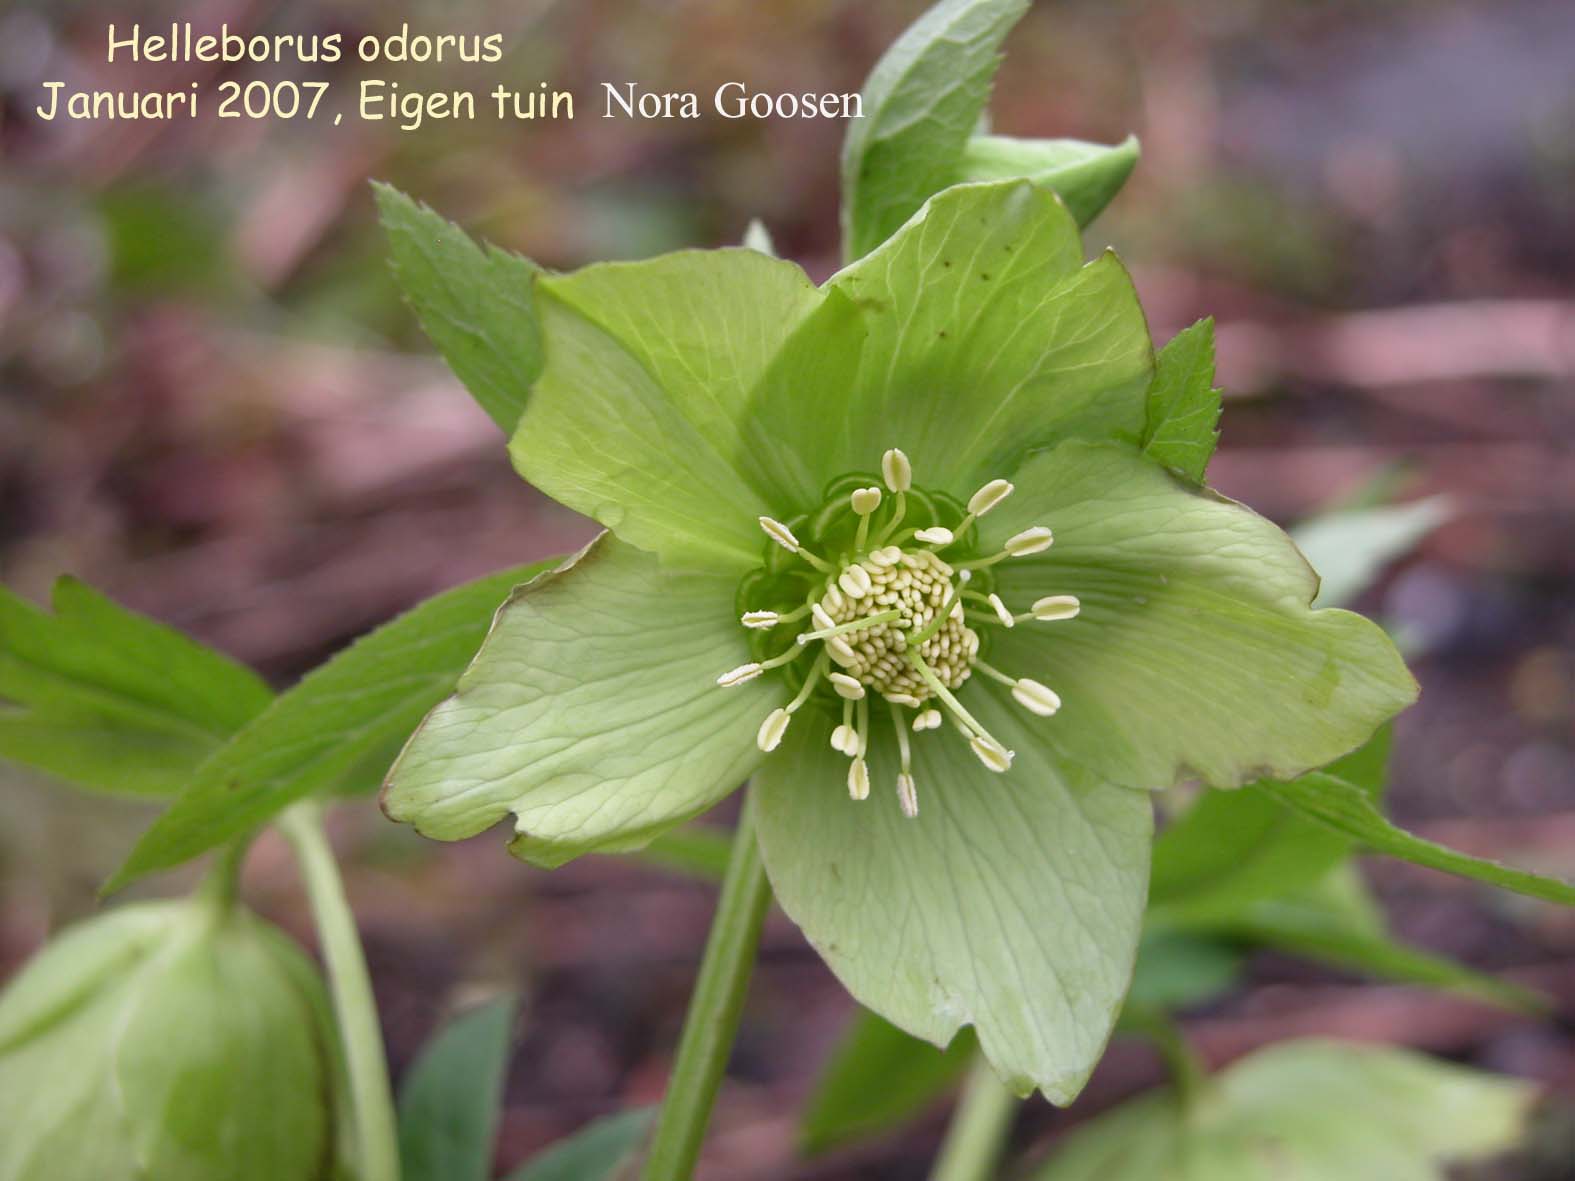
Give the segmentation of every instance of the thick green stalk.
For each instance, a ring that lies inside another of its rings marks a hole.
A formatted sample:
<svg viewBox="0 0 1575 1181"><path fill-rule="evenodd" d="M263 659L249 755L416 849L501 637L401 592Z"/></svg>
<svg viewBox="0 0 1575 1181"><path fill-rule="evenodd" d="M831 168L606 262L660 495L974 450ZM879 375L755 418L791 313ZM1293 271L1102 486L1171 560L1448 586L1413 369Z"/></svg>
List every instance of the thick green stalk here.
<svg viewBox="0 0 1575 1181"><path fill-rule="evenodd" d="M1020 1101L1001 1083L982 1055L976 1055L931 1174L931 1181L989 1181L993 1177Z"/></svg>
<svg viewBox="0 0 1575 1181"><path fill-rule="evenodd" d="M644 1181L687 1181L691 1178L738 1026L771 893L756 842L753 795L746 795L721 892L657 1125L643 1173Z"/></svg>
<svg viewBox="0 0 1575 1181"><path fill-rule="evenodd" d="M323 827L321 805L307 800L281 814L278 824L293 846L302 873L327 970L335 1014L345 1054L355 1135L358 1181L399 1181L400 1165L394 1106L381 1030L363 950L334 856Z"/></svg>

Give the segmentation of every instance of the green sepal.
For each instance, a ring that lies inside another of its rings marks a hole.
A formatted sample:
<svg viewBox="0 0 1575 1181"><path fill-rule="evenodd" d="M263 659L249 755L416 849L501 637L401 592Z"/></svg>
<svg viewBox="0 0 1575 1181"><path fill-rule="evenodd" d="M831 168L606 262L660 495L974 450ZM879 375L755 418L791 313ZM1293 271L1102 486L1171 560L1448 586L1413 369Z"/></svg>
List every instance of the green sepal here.
<svg viewBox="0 0 1575 1181"><path fill-rule="evenodd" d="M932 199L892 239L827 282L825 301L787 341L750 402L747 439L771 478L771 503L803 512L818 507L823 484L846 473L876 471L886 448L901 448L912 462L916 485L964 500L988 479L1009 476L1027 454L1071 436L1139 443L1154 360L1147 325L1127 271L1112 253L1084 267L1075 222L1055 195L1021 180L953 187Z"/></svg>
<svg viewBox="0 0 1575 1181"><path fill-rule="evenodd" d="M724 575L665 570L653 556L603 534L576 558L520 587L499 610L484 644L452 695L423 720L389 774L382 801L389 816L439 840L463 839L514 813L517 833L510 850L526 860L551 867L586 852L629 851L714 804L748 777L761 757L754 740L761 720L784 698L781 678L765 676L728 690L717 686L717 676L750 660L747 639L733 612L734 580Z"/></svg>
<svg viewBox="0 0 1575 1181"><path fill-rule="evenodd" d="M858 803L847 798L847 761L829 748L830 719L817 714L795 720L780 749L765 761L756 778L760 845L778 901L858 1001L911 1035L944 1047L964 1025L974 1025L983 1053L1008 1085L1022 1094L1038 1086L1054 1103L1071 1102L1101 1054L1130 979L1145 895L1152 820L1148 796L1099 782L1050 758L1033 730L1038 722L992 686L969 686L968 708L1017 758L1007 774L988 772L961 739L949 732L922 736L912 744L919 813L911 820L900 812L894 787L899 767L894 736L886 725L872 731L868 757L872 796Z"/></svg>
<svg viewBox="0 0 1575 1181"><path fill-rule="evenodd" d="M796 327L821 303L822 295L798 267L748 248L680 252L641 262L600 264L539 282L539 307L548 360L509 449L521 475L562 503L592 517L627 542L659 554L669 564L742 572L758 564L764 540L755 518L778 510L762 498L770 456L746 449L741 424L750 392Z"/></svg>
<svg viewBox="0 0 1575 1181"><path fill-rule="evenodd" d="M990 553L1022 529L1041 524L1054 529L1054 545L1042 553L999 563L995 591L1016 612L1043 596L1068 593L1081 599L1077 618L1049 624L1026 622L998 635L988 659L1010 676L1031 676L1058 692L1064 705L1037 733L1059 761L1133 787L1157 789L1191 777L1228 788L1266 777L1289 779L1353 750L1416 697L1416 684L1388 637L1372 622L1346 611L1310 609L1317 579L1283 531L1235 502L1181 480L1130 448L1072 441L1031 458L1013 477L1017 491L980 523L982 549Z"/></svg>

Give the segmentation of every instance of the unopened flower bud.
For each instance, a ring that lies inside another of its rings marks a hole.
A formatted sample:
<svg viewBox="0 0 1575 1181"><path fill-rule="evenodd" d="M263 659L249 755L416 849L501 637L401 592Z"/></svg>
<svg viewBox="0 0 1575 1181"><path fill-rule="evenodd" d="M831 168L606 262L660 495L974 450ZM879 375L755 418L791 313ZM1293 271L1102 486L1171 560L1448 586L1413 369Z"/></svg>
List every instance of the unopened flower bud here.
<svg viewBox="0 0 1575 1181"><path fill-rule="evenodd" d="M0 996L0 1111L4 1111L0 1173L9 1178L61 1181L213 1181L320 1181L336 1158L336 1040L327 1017L328 1002L315 967L284 936L238 906L202 897L188 901L127 906L76 925L36 954Z"/></svg>

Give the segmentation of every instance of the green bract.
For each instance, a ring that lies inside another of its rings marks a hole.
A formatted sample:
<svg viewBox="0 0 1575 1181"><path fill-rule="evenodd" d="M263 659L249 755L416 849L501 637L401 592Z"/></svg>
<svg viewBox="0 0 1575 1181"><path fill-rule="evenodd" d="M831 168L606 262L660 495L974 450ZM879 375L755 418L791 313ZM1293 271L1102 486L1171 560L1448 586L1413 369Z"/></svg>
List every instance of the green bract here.
<svg viewBox="0 0 1575 1181"><path fill-rule="evenodd" d="M5 1112L0 1144L0 1177L7 1181L212 1181L315 1181L335 1176L336 1047L321 983L309 962L282 936L246 912L202 900L129 906L76 926L31 960L0 998L0 1111Z"/></svg>
<svg viewBox="0 0 1575 1181"><path fill-rule="evenodd" d="M1085 266L1075 220L1054 194L1022 180L958 185L939 194L874 251L816 288L797 266L748 250L697 251L534 278L520 337L539 332L542 362L510 445L515 465L529 481L608 528L584 554L515 591L455 695L431 714L390 773L387 811L436 838L468 837L513 812L518 854L549 866L590 850L629 849L713 805L757 770L759 840L777 897L852 993L898 1026L940 1044L972 1024L987 1057L1015 1087L1069 1101L1097 1059L1129 981L1147 886L1152 790L1193 775L1220 787L1294 776L1345 754L1414 698L1415 684L1381 630L1354 614L1309 608L1318 580L1277 527L1197 484L1213 442L1212 343L1206 323L1181 339L1159 371L1132 281L1113 254ZM385 192L384 212L403 238L453 234L442 221Z"/></svg>

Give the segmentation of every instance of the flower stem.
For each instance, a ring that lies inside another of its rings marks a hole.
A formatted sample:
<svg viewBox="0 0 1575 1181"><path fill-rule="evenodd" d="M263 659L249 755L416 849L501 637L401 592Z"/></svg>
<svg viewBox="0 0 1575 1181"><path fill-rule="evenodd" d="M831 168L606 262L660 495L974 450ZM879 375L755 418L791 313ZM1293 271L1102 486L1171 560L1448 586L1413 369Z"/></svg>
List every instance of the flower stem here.
<svg viewBox="0 0 1575 1181"><path fill-rule="evenodd" d="M238 898L241 869L254 837L255 832L248 832L220 849L199 888L199 894L208 901L215 916L221 916L227 912Z"/></svg>
<svg viewBox="0 0 1575 1181"><path fill-rule="evenodd" d="M400 1167L394 1108L383 1041L365 957L337 865L322 822L322 807L314 801L303 801L284 812L277 823L290 842L298 860L327 968L335 1015L344 1046L356 1140L359 1181L399 1181Z"/></svg>
<svg viewBox="0 0 1575 1181"><path fill-rule="evenodd" d="M981 1055L976 1056L932 1171L930 1181L988 1181L996 1175L996 1167L1020 1102L1000 1081Z"/></svg>
<svg viewBox="0 0 1575 1181"><path fill-rule="evenodd" d="M643 1172L643 1181L690 1181L740 1019L762 927L771 896L755 836L753 794L746 794L733 842L727 870L656 1129Z"/></svg>
<svg viewBox="0 0 1575 1181"><path fill-rule="evenodd" d="M1206 1065L1188 1040L1179 1023L1164 1011L1129 1004L1122 1014L1122 1024L1147 1038L1158 1051L1171 1077L1179 1102L1184 1110L1191 1110L1210 1089L1210 1076Z"/></svg>

